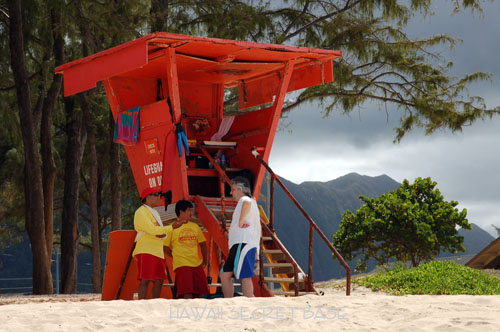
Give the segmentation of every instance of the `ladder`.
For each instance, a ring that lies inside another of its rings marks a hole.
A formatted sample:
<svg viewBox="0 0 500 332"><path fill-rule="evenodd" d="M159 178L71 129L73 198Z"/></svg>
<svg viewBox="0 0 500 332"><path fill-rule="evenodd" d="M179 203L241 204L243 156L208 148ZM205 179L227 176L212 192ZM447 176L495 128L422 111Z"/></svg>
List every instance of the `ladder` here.
<svg viewBox="0 0 500 332"><path fill-rule="evenodd" d="M319 294L312 286L312 282L308 282L307 276L268 225L269 220L260 206L262 234L260 254L254 278L254 289L256 285L262 288L261 293L267 293L271 296L273 295L296 296L308 294ZM196 214L205 229L210 233L213 238L214 242L219 248L223 256L227 258L228 252L227 233L229 229L234 211L237 202L226 199L195 196L195 202ZM278 284L280 287L271 292L267 284ZM264 268L270 269L272 276L264 276ZM264 257L268 261L264 262Z"/></svg>

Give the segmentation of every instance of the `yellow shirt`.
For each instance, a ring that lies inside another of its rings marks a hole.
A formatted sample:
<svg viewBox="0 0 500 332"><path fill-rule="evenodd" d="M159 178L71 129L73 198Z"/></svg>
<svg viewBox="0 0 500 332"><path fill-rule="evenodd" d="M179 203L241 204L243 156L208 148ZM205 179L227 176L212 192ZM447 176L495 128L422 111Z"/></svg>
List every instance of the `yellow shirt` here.
<svg viewBox="0 0 500 332"><path fill-rule="evenodd" d="M171 247L173 259L173 269L183 266L195 267L200 265L202 263L202 259L199 255L198 248L198 243L206 242L206 240L199 226L195 223L190 221L176 229L174 229L168 233L167 237L164 242L165 246Z"/></svg>
<svg viewBox="0 0 500 332"><path fill-rule="evenodd" d="M138 239L132 256L139 254L150 254L163 259L164 258L163 245L164 238L159 238L155 235L163 235L171 232L172 226L159 226L157 221L147 207L143 205L136 210L134 217L134 229L138 232L144 232Z"/></svg>

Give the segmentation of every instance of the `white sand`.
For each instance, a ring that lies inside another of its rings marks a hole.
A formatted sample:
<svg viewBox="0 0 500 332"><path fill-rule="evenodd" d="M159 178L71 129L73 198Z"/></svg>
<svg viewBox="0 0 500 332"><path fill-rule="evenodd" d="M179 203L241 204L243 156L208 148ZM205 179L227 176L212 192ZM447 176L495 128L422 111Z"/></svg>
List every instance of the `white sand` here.
<svg viewBox="0 0 500 332"><path fill-rule="evenodd" d="M272 298L243 298L204 300L166 300L162 299L139 301L96 301L94 296L37 298L33 297L13 298L0 298L0 331L18 332L23 331L148 331L205 331L210 332L249 331L289 331L296 332L319 331L463 331L500 331L500 296L392 296L380 293L375 293L363 288L353 289L351 297L346 297L343 290L326 288L324 296L309 295L297 298L276 297Z"/></svg>

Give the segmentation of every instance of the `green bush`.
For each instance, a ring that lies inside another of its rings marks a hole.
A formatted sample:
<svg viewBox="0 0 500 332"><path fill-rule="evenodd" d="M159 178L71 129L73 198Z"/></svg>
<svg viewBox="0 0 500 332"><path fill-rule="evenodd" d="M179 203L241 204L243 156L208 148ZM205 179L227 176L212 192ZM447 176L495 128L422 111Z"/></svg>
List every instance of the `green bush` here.
<svg viewBox="0 0 500 332"><path fill-rule="evenodd" d="M396 295L417 294L440 295L438 294L457 295L461 294L468 295L500 295L500 279L475 269L460 265L450 261L435 261L433 262L409 269L401 264L397 265L394 270L383 272L373 276L353 280L354 283L371 288L376 291L381 291Z"/></svg>

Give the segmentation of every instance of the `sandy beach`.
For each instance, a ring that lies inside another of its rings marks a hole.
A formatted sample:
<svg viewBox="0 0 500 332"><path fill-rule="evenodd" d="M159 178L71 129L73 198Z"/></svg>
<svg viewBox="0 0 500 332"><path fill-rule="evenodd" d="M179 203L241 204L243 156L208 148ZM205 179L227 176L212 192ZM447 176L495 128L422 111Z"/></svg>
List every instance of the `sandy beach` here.
<svg viewBox="0 0 500 332"><path fill-rule="evenodd" d="M0 330L12 332L27 331L183 331L271 331L276 330L301 332L306 331L489 331L500 331L500 296L393 296L381 293L376 293L361 287L356 287L349 298L345 296L344 289L323 288L324 296L309 295L296 298L275 297L271 298L251 298L178 300L114 301L105 302L97 300L100 295L88 295L41 297L14 297L8 296L0 298Z"/></svg>

